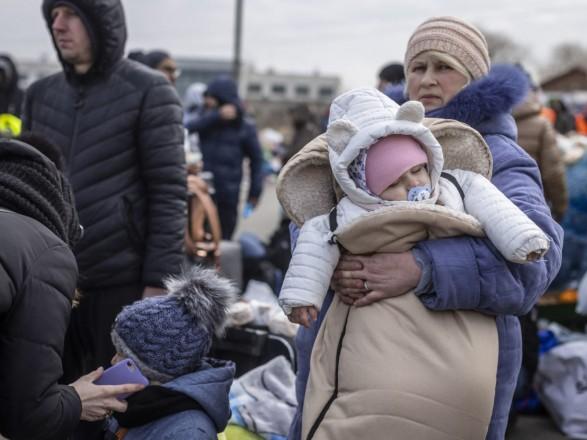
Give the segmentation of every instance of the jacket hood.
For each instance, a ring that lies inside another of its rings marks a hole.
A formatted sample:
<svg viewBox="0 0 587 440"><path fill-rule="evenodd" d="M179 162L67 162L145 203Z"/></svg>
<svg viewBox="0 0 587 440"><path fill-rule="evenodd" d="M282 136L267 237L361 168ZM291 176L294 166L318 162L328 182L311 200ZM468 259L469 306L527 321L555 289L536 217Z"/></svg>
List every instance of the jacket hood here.
<svg viewBox="0 0 587 440"><path fill-rule="evenodd" d="M501 114L509 114L514 106L522 101L526 96L530 87L528 77L518 68L512 65L501 64L493 66L488 75L472 82L460 92L445 106L431 111L426 114L427 117L454 119L476 128L482 123L490 120ZM401 103L407 100L404 87L400 86L389 89L388 96L397 102Z"/></svg>
<svg viewBox="0 0 587 440"><path fill-rule="evenodd" d="M72 248L80 237L81 232L80 228L72 190L68 182L52 161L32 146L21 141L0 139L0 205L21 214L35 219L48 228Z"/></svg>
<svg viewBox="0 0 587 440"><path fill-rule="evenodd" d="M527 97L523 102L519 104L513 109L512 114L516 120L524 119L532 116L539 115L541 112L542 106L538 98L534 93L530 93Z"/></svg>
<svg viewBox="0 0 587 440"><path fill-rule="evenodd" d="M198 371L177 378L163 385L165 387L182 393L200 404L204 410L213 421L219 432L223 431L227 424L231 414L229 402L229 394L236 370L235 365L232 361L225 361L211 358L207 358Z"/></svg>
<svg viewBox="0 0 587 440"><path fill-rule="evenodd" d="M95 73L102 74L107 72L123 57L127 35L126 25L123 7L120 0L44 0L41 8L60 61L67 76L74 75L73 66L62 59L58 48L52 34L51 27L52 23L51 12L57 6L68 6L77 12L82 20L91 39L94 62L88 74Z"/></svg>
<svg viewBox="0 0 587 440"><path fill-rule="evenodd" d="M367 149L379 139L392 134L409 135L416 139L427 153L432 186L432 197L425 202L434 204L438 195L438 181L444 160L441 146L428 128L423 125L424 109L419 102L409 101L400 106L379 91L373 88L361 88L349 91L337 97L331 104L329 122L326 134L329 150L329 159L334 177L346 195L354 202L365 207L377 204L389 205L406 203L405 201L397 202L386 201L359 188L349 174L349 166L359 155L362 151Z"/></svg>
<svg viewBox="0 0 587 440"><path fill-rule="evenodd" d="M213 97L218 100L220 105L225 104L234 104L240 108L241 104L236 83L233 79L227 76L222 76L215 79L208 84L205 94Z"/></svg>

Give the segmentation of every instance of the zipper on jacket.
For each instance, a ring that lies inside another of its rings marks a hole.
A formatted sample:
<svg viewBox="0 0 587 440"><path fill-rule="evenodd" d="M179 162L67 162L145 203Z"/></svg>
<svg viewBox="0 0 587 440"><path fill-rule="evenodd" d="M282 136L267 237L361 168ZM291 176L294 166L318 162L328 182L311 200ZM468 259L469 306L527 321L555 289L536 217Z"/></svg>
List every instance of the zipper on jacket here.
<svg viewBox="0 0 587 440"><path fill-rule="evenodd" d="M79 120L79 113L83 107L85 103L85 92L82 86L80 86L77 91L75 100L74 105L74 116L73 131L69 148L67 161L66 166L66 174L69 179L71 173L71 169L73 164L74 152L74 148L77 140L77 136Z"/></svg>
<svg viewBox="0 0 587 440"><path fill-rule="evenodd" d="M343 342L346 331L349 316L351 308L350 306L347 306L347 311L343 328L338 344L337 348L335 370L335 384L334 388L333 393L323 408L318 417L312 426L310 430L306 440L311 440L316 432L330 407L338 395L339 371L340 356Z"/></svg>

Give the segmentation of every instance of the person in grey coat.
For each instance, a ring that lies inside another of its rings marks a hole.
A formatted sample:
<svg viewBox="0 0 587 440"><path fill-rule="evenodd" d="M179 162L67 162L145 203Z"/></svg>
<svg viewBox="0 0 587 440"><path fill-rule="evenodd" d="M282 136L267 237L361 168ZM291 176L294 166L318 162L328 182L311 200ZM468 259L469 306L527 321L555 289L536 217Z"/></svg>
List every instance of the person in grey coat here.
<svg viewBox="0 0 587 440"><path fill-rule="evenodd" d="M62 149L66 164L65 172L71 182L81 223L86 233L74 250L80 271L79 287L84 298L72 318L71 344L79 353L71 357L85 360L83 365L74 367L86 371L107 364L114 351L109 338L109 331L114 318L123 306L139 298L162 293L162 278L179 271L183 257L182 249L186 218L186 176L183 146L182 108L175 90L163 75L136 62L122 58L127 34L121 0L43 0L42 10L63 70L31 85L26 94L23 123L25 129L42 134Z"/></svg>

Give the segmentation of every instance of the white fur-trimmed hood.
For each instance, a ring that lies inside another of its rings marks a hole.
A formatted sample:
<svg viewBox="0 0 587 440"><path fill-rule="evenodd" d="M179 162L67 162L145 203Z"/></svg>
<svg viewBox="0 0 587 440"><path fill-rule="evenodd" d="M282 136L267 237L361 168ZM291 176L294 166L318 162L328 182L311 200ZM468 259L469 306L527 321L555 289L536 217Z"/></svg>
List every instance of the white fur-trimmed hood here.
<svg viewBox="0 0 587 440"><path fill-rule="evenodd" d="M329 149L326 133L311 141L290 159L281 170L278 178L276 191L279 201L289 217L299 226L303 225L307 220L316 216L328 213L342 196L343 192L333 177L331 163L329 159ZM442 147L444 154L444 168L470 170L490 179L492 172L492 158L489 148L481 135L471 127L456 121L450 120L426 118L422 123L429 128Z"/></svg>
<svg viewBox="0 0 587 440"><path fill-rule="evenodd" d="M377 204L398 204L403 202L389 202L369 194L357 186L349 174L348 169L352 161L356 159L361 151L368 148L379 139L392 134L409 135L416 139L424 148L428 156L433 194L427 203L435 203L438 195L438 181L444 163L442 149L440 145L429 129L422 124L424 117L424 109L421 103L412 100L400 106L385 95L373 88L357 88L338 96L331 105L329 122L326 137L329 149L329 158L334 177L343 190L353 202L366 207Z"/></svg>

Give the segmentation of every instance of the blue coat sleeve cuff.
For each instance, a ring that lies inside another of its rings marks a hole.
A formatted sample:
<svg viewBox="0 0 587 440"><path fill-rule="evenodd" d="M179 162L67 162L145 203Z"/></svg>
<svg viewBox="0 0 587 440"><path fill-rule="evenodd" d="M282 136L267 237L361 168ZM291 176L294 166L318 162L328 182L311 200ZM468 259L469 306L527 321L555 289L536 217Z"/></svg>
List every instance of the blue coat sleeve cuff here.
<svg viewBox="0 0 587 440"><path fill-rule="evenodd" d="M421 250L417 248L413 248L411 251L414 258L421 270L421 277L419 282L415 289L415 293L419 296L423 294L427 294L433 292L432 271L432 264L430 258Z"/></svg>

